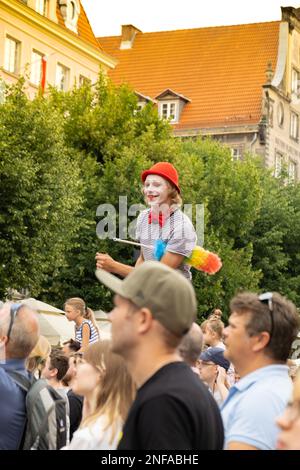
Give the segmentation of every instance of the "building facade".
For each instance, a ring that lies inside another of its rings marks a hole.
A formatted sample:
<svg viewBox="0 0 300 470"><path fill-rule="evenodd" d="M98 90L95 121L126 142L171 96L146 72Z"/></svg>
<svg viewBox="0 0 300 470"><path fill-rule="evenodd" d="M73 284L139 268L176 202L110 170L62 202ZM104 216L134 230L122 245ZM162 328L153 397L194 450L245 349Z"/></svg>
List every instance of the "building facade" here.
<svg viewBox="0 0 300 470"><path fill-rule="evenodd" d="M24 75L29 96L33 97L37 92L40 86L46 90L49 84L65 91L73 87L75 83L79 85L86 80L94 83L97 79L100 67L105 72L114 67L117 61L103 51L93 33L84 10L79 0L0 0L0 77L7 83L14 83L20 75Z"/></svg>
<svg viewBox="0 0 300 470"><path fill-rule="evenodd" d="M169 119L173 127L175 136L188 139L199 135L212 136L230 147L234 159L241 159L246 152L257 153L277 177L283 168L287 169L290 180L300 179L300 151L299 140L300 92L300 8L282 8L282 20L274 22L147 33L143 33L132 25L123 25L121 36L98 38L99 43L107 53L119 59L117 66L108 73L116 84L127 82L136 91L141 108L147 101L155 102L161 117Z"/></svg>

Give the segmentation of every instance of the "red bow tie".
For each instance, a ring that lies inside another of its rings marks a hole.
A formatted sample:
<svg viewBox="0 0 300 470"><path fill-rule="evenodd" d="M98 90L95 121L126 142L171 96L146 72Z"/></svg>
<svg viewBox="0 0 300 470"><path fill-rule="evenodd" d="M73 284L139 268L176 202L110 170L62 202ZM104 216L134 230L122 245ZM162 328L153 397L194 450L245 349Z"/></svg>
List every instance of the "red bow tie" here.
<svg viewBox="0 0 300 470"><path fill-rule="evenodd" d="M148 219L148 223L150 224L154 222L158 222L161 228L165 224L166 218L166 217L162 212L158 212L160 213L158 214L152 212L149 212Z"/></svg>

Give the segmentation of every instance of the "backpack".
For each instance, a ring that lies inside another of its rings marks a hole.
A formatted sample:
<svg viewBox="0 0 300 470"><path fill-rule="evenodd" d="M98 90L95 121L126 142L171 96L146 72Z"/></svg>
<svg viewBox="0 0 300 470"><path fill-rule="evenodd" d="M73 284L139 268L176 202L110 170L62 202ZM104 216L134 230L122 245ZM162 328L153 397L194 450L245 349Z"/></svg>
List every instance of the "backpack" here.
<svg viewBox="0 0 300 470"><path fill-rule="evenodd" d="M43 379L29 378L18 372L14 371L8 371L9 375L14 381L26 394L26 423L21 448L25 450L57 450L69 444L69 431L70 427L69 418L69 404L66 399Z"/></svg>

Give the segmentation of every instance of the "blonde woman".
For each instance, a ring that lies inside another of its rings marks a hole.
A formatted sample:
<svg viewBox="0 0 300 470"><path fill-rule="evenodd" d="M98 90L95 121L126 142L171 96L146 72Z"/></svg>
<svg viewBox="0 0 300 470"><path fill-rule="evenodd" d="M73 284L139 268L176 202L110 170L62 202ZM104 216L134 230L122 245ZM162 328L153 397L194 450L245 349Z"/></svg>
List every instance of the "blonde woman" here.
<svg viewBox="0 0 300 470"><path fill-rule="evenodd" d="M88 346L90 344L94 343L100 339L99 330L95 318L93 311L87 307L83 299L74 297L67 300L64 305L64 309L66 314L67 320L75 322L75 340L80 343L80 347L79 352L84 352Z"/></svg>
<svg viewBox="0 0 300 470"><path fill-rule="evenodd" d="M109 450L116 449L121 435L122 428L135 394L135 388L129 374L121 357L111 352L110 341L105 340L94 344L88 347L81 362L77 363L77 370L72 383L72 388L75 393L84 396L83 417L82 422L78 430L74 433L73 438L69 446L64 448L64 450Z"/></svg>
<svg viewBox="0 0 300 470"><path fill-rule="evenodd" d="M47 359L51 352L51 346L49 342L46 337L40 335L38 341L26 360L26 369L34 375L38 380L41 376L41 373L45 365Z"/></svg>

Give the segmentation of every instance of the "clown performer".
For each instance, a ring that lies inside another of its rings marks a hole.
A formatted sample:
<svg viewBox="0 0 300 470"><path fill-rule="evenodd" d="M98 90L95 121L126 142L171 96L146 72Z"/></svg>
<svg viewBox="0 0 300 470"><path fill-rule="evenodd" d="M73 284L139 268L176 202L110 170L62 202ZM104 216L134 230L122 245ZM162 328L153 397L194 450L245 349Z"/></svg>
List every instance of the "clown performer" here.
<svg viewBox="0 0 300 470"><path fill-rule="evenodd" d="M187 279L191 280L190 266L184 262L184 259L190 255L196 244L197 239L195 230L190 219L180 209L182 202L177 171L173 165L167 162L160 162L155 164L148 170L142 172L141 177L143 184L143 192L147 205L150 207L140 213L137 220L136 233L136 240L147 247L142 246L140 254L135 264L137 266L145 261L155 259L153 248L157 240L162 240L165 244L165 250L163 255L159 261L177 270L184 275ZM135 267L119 263L107 254L101 253L96 253L96 266L107 271L123 277L127 276Z"/></svg>

